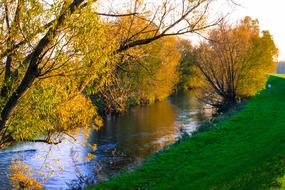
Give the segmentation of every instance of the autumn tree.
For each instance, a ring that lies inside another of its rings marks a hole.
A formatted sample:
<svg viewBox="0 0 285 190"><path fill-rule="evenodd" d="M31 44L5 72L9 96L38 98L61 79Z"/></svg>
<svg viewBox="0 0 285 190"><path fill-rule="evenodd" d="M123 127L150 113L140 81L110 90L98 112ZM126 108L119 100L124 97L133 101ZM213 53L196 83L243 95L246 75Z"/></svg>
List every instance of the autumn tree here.
<svg viewBox="0 0 285 190"><path fill-rule="evenodd" d="M70 1L57 1L53 4L49 4L39 1L3 1L1 4L1 27L0 34L2 42L1 47L2 72L1 97L0 144L4 144L8 142L30 140L43 135L47 137L42 142L53 143L52 134L66 133L71 129L77 126L90 126L91 119L96 115L95 109L92 105L90 100L83 95L83 91L90 81L97 79L98 71L108 61L111 51L110 47L106 47L106 38L104 37L103 26L100 22L96 12L92 7L92 3L78 0Z"/></svg>
<svg viewBox="0 0 285 190"><path fill-rule="evenodd" d="M113 65L112 72L110 76L111 80L107 81L105 85L101 88L99 92L94 95L94 100L99 108L100 106L105 113L116 112L125 112L130 105L145 104L159 100L160 100L170 95L178 79L177 66L179 61L180 55L176 47L177 43L176 37L172 36L166 36L163 38L158 39L151 43L133 47L117 54L117 63ZM155 35L157 28L154 24L150 25L147 21L140 18L135 18L132 22L133 29L128 32L123 26L128 24L132 18L130 17L118 19L115 23L110 23L109 35L114 36L119 47L122 39L129 33L139 33L140 29L145 27L152 28L152 32L145 33L141 33L139 38L147 38L151 35Z"/></svg>
<svg viewBox="0 0 285 190"><path fill-rule="evenodd" d="M133 56L131 60L128 60L127 64L122 68L126 71L131 71L129 72L124 72L125 77L129 76L130 82L132 82L132 93L130 97L130 103L135 104L146 104L164 99L173 93L174 88L179 80L178 68L179 60L181 56L177 48L177 39L174 37L167 37L139 49L143 52L143 56L139 57Z"/></svg>
<svg viewBox="0 0 285 190"><path fill-rule="evenodd" d="M208 38L212 40L202 43L195 51L195 62L192 69L195 74L192 79L192 86L201 91L200 94L202 99L208 103L223 110L238 102L243 98L249 97L255 95L255 93L264 88L267 80L268 74L275 70L277 53L278 52L271 35L268 31L265 31L260 34L259 28L257 20L253 20L249 17L245 17L237 26L231 26L227 24L222 24L217 28L210 31Z"/></svg>

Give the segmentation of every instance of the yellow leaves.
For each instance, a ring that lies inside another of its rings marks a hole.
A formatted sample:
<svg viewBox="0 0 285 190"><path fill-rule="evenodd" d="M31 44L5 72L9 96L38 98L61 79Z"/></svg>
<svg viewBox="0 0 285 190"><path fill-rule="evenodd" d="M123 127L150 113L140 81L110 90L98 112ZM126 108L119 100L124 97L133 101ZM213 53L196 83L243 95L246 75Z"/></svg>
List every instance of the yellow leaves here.
<svg viewBox="0 0 285 190"><path fill-rule="evenodd" d="M162 46L160 51L159 54L161 61L159 68L155 74L155 78L152 90L154 95L156 99L160 100L170 95L171 94L174 87L177 83L179 79L179 77L177 69L181 56L181 55L176 46L178 40L174 37L167 37L163 39L162 40Z"/></svg>
<svg viewBox="0 0 285 190"><path fill-rule="evenodd" d="M103 126L103 122L102 118L98 117L95 117L94 119L94 123L96 127L97 125L96 129L99 129L99 127Z"/></svg>
<svg viewBox="0 0 285 190"><path fill-rule="evenodd" d="M90 153L88 153L86 159L87 162L90 162L91 160L91 159L95 158L95 155Z"/></svg>
<svg viewBox="0 0 285 190"><path fill-rule="evenodd" d="M110 24L107 31L112 35L117 42L120 43L129 38L132 36L132 40L143 39L149 38L154 36L158 27L153 24L148 22L147 19L136 17L120 17L122 18L118 18L114 24ZM142 31L143 32L138 32L138 31Z"/></svg>
<svg viewBox="0 0 285 190"><path fill-rule="evenodd" d="M59 171L63 171L64 167L64 166L61 165L59 168Z"/></svg>
<svg viewBox="0 0 285 190"><path fill-rule="evenodd" d="M128 104L149 103L166 98L171 94L179 78L177 67L179 63L181 55L176 46L176 37L165 37L143 46L139 46L129 49L125 52L122 53L122 60L118 60L118 65L113 77L106 88L106 85L102 91L104 102L108 110L119 112L125 111ZM133 25L132 33L138 32L143 25L136 27ZM117 36L123 38L122 33ZM141 37L137 36L135 37L139 38Z"/></svg>
<svg viewBox="0 0 285 190"><path fill-rule="evenodd" d="M92 150L95 151L97 150L97 145L95 143L92 147Z"/></svg>
<svg viewBox="0 0 285 190"><path fill-rule="evenodd" d="M90 99L82 94L83 93L77 91L77 81L70 79L57 77L47 79L38 81L34 87L23 97L13 118L10 129L13 135L16 140L25 140L27 139L32 140L43 135L47 134L47 132L67 132L75 130L80 131L80 128L99 128L103 123Z"/></svg>
<svg viewBox="0 0 285 190"><path fill-rule="evenodd" d="M208 102L215 105L222 104L229 99L233 102L237 101L241 98L252 96L261 89L263 89L267 80L268 73L272 72L272 68L274 68L274 60L276 49L274 42L270 35L265 32L261 35L259 35L259 31L258 22L247 17L236 26L223 25L218 28L211 30L209 38L215 41L213 42L203 43L195 50L196 62L192 69L193 74L191 83L193 88L199 88L206 100Z"/></svg>
<svg viewBox="0 0 285 190"><path fill-rule="evenodd" d="M57 112L57 121L61 129L67 130L71 127L73 126L74 128L79 127L87 127L92 123L90 123L93 116L96 112L96 111L92 105L91 101L89 100L81 94L79 94L74 96L73 98L65 102L62 106L60 106Z"/></svg>
<svg viewBox="0 0 285 190"><path fill-rule="evenodd" d="M25 165L20 161L18 160L10 167L11 171L10 178L12 182L13 189L18 189L41 190L43 189L43 185L42 182L37 181L36 179L32 177L33 173L33 172L29 167Z"/></svg>
<svg viewBox="0 0 285 190"><path fill-rule="evenodd" d="M93 151L95 152L97 149L97 144L92 144L94 145L89 144L87 145L88 147L89 148Z"/></svg>

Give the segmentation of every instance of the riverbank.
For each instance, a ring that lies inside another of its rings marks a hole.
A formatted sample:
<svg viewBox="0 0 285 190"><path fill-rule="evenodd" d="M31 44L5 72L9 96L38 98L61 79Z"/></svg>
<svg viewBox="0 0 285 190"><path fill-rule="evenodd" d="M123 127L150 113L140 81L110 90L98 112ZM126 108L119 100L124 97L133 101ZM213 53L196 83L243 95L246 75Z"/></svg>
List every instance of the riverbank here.
<svg viewBox="0 0 285 190"><path fill-rule="evenodd" d="M160 153L151 157L140 167L136 170L111 179L108 182L87 188L88 189L185 189L266 189L275 188L279 189L285 179L281 177L285 174L285 98L285 79L271 75L269 81L271 88L265 90L252 99L244 106L242 110L231 116L229 116L216 123L213 123L211 129L201 132L195 134L190 138L185 139L171 146Z"/></svg>

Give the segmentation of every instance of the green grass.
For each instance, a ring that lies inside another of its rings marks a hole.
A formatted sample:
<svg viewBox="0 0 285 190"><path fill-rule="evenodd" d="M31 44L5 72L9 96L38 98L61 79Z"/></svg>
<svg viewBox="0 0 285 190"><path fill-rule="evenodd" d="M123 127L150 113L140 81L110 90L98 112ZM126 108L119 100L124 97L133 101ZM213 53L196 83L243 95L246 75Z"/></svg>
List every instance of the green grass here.
<svg viewBox="0 0 285 190"><path fill-rule="evenodd" d="M283 176L285 173L285 79L274 76L270 76L269 82L272 86L271 88L263 91L255 97L250 100L240 111L217 122L208 130L194 134L192 137L183 140L170 146L158 154L152 156L142 165L132 172L125 173L102 184L92 186L86 189L185 189L201 190L206 189L281 189L281 185L285 180Z"/></svg>

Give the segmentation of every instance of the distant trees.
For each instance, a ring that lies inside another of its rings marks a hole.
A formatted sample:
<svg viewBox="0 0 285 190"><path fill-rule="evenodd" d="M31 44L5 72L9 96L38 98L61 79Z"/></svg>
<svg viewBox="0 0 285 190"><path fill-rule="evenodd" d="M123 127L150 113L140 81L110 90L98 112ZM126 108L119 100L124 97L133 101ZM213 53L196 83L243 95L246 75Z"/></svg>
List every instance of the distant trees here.
<svg viewBox="0 0 285 190"><path fill-rule="evenodd" d="M207 102L209 104L223 110L238 102L243 98L255 95L256 92L264 88L266 83L268 74L275 70L278 51L270 34L268 31L263 31L261 35L259 29L258 22L257 20L253 20L249 17L245 17L237 26L232 26L225 24L220 25L218 28L211 30L208 37L211 40L201 44L195 51L195 60L192 69L194 74L191 79L192 87L199 89L200 98Z"/></svg>
<svg viewBox="0 0 285 190"><path fill-rule="evenodd" d="M279 61L281 62L278 62L277 71L276 69L277 74L285 74L285 62L283 61Z"/></svg>
<svg viewBox="0 0 285 190"><path fill-rule="evenodd" d="M187 90L191 89L191 83L192 67L194 63L195 58L194 55L194 46L193 46L191 41L184 39L180 39L177 46L178 46L178 49L181 54L181 60L180 58L178 69L180 77L179 83L177 84L178 90Z"/></svg>
<svg viewBox="0 0 285 190"><path fill-rule="evenodd" d="M124 11L101 13L96 8L101 6L99 1L71 0L67 1L21 0L14 1L2 0L0 4L0 75L1 79L0 84L1 95L0 100L0 147L15 141L28 141L43 136L40 142L53 143L58 143L63 134L68 134L72 130L79 127L99 126L101 122L89 98L89 94L100 91L103 86L120 82L122 73L117 71L122 66L118 64L126 61L120 61L122 57L133 48L151 43L164 37L179 35L201 31L218 23L220 18L211 22L207 22L207 14L212 0L184 0L180 1L172 0L167 0L150 8L144 1L132 1L133 7ZM166 74L173 72L166 66L162 64L160 68L154 77L158 80L166 80ZM170 68L174 68L174 61L168 61ZM162 95L168 93L170 87L166 87ZM167 56L163 56L162 62L166 62ZM172 86L172 82L166 82L166 86ZM104 17L113 17L109 20ZM164 54L162 49L159 53ZM157 91L156 96L161 93ZM157 81L156 86L160 86ZM140 53L135 54L139 57Z"/></svg>

